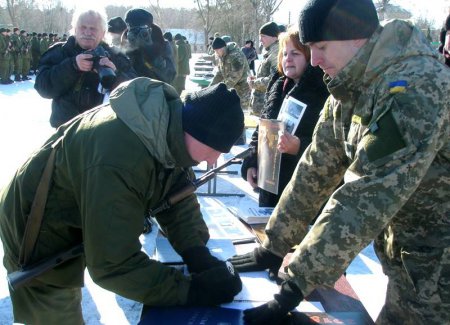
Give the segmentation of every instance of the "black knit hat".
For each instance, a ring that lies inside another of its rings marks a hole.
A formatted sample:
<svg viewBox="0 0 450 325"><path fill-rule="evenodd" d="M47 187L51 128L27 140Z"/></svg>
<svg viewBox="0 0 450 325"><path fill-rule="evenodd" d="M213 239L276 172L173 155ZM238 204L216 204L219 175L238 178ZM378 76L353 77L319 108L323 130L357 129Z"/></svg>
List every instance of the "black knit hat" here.
<svg viewBox="0 0 450 325"><path fill-rule="evenodd" d="M299 17L299 34L301 43L340 40L347 40L369 38L379 25L379 22L376 10L372 0L309 0L301 11Z"/></svg>
<svg viewBox="0 0 450 325"><path fill-rule="evenodd" d="M218 37L214 39L212 43L212 47L214 50L222 48L226 46L226 43L222 38Z"/></svg>
<svg viewBox="0 0 450 325"><path fill-rule="evenodd" d="M6 31L6 29L4 28L0 28L0 33L2 33Z"/></svg>
<svg viewBox="0 0 450 325"><path fill-rule="evenodd" d="M175 33L174 40L182 40L182 35L178 33L176 35Z"/></svg>
<svg viewBox="0 0 450 325"><path fill-rule="evenodd" d="M244 127L244 117L239 97L234 89L228 90L224 83L220 83L209 87L186 95L182 113L183 130L202 143L220 152L224 153L229 152L232 146L242 134Z"/></svg>
<svg viewBox="0 0 450 325"><path fill-rule="evenodd" d="M280 32L278 24L277 24L274 22L268 22L263 25L262 26L259 31L259 34L261 34L274 37L278 37L278 36Z"/></svg>
<svg viewBox="0 0 450 325"><path fill-rule="evenodd" d="M139 8L135 9L132 9L128 10L125 16L125 22L131 27L147 25L148 26L152 24L153 22L153 17L151 13L143 9Z"/></svg>
<svg viewBox="0 0 450 325"><path fill-rule="evenodd" d="M173 40L173 36L171 32L165 32L163 35L163 36L167 41L172 42Z"/></svg>
<svg viewBox="0 0 450 325"><path fill-rule="evenodd" d="M127 27L125 22L121 17L117 16L112 18L108 21L108 32L118 34L122 34L123 32Z"/></svg>

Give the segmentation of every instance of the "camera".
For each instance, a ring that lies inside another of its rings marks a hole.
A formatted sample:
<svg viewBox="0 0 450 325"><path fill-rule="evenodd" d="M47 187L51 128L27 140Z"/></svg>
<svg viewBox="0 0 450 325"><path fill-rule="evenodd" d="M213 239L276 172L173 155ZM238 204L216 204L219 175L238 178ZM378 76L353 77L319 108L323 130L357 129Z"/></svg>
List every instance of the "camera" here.
<svg viewBox="0 0 450 325"><path fill-rule="evenodd" d="M109 57L108 53L101 45L92 50L88 50L83 53L87 54L91 54L93 56L91 60L93 61L93 69L97 70L101 84L104 89L111 89L116 79L116 75L114 71L110 68L106 66L100 65L99 62L102 57Z"/></svg>
<svg viewBox="0 0 450 325"><path fill-rule="evenodd" d="M129 27L127 34L127 37L128 41L133 47L138 48L145 46L151 46L153 43L151 35L152 31L152 28L146 25L141 25L143 26L137 26Z"/></svg>

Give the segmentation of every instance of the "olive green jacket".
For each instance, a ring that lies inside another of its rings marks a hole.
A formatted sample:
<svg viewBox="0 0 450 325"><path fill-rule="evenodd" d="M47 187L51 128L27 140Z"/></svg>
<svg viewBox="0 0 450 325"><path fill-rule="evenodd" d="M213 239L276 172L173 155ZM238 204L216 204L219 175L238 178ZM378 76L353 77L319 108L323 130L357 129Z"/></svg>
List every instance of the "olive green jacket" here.
<svg viewBox="0 0 450 325"><path fill-rule="evenodd" d="M44 146L34 153L18 171L9 185L0 192L0 234L4 247L4 265L9 273L18 269L17 260L25 225L40 177L50 151L49 145L63 135L57 148L53 178L39 236L31 262L35 262L63 251L83 241L85 249L85 256L65 263L39 277L39 281L57 286L72 287L82 286L85 265L95 283L104 288L128 298L150 305L174 305L186 302L190 279L180 272L151 259L143 250L139 238L142 233L145 213L156 206L168 193L185 184L194 177L191 167L196 164L189 155L185 146L181 115L182 104L174 89L164 83L146 78L138 78L122 84L112 92L109 105L100 106L78 116L60 127ZM169 209L157 215L157 220L178 252L194 246L204 245L209 237L208 229L203 221L196 195L192 194Z"/></svg>

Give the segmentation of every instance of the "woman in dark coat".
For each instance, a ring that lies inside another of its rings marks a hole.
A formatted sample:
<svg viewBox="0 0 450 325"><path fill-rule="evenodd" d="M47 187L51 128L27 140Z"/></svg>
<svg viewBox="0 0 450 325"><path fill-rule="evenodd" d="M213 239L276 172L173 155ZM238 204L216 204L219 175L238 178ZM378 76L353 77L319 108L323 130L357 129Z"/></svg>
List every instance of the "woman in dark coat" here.
<svg viewBox="0 0 450 325"><path fill-rule="evenodd" d="M311 67L310 62L310 51L308 47L299 42L298 30L289 30L288 32L281 34L279 38L280 48L278 56L278 72L273 75L267 90L263 112L260 118L276 120L284 99L290 96L306 104L307 108L294 135L285 132L280 138L278 145L278 149L282 154L279 181L278 195L259 188L259 207L275 207L285 187L289 181L301 156L311 141L313 131L319 117L320 112L329 94L323 80L323 73L319 67ZM257 159L257 153L245 159L242 165L241 172L242 177L249 182L252 187L256 189L258 172ZM257 147L258 141L258 126L252 136L250 145Z"/></svg>

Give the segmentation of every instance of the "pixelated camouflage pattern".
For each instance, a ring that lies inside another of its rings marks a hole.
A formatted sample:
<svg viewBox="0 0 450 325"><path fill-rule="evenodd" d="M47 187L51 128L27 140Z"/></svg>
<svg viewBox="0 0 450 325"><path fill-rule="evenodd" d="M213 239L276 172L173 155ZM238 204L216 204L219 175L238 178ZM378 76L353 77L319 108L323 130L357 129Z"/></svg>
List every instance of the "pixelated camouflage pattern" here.
<svg viewBox="0 0 450 325"><path fill-rule="evenodd" d="M279 43L280 42L276 41L268 47L263 55L263 59L258 68L251 95L251 104L252 112L257 115L260 115L264 105L265 94L267 89L268 84L270 80L271 75L277 71L278 57Z"/></svg>
<svg viewBox="0 0 450 325"><path fill-rule="evenodd" d="M216 57L217 61L217 67L218 69L210 85L213 85L222 82L224 82L228 88L234 88L240 97L242 110L249 108L250 96L250 89L247 80L249 73L249 68L247 60L244 54L234 41L226 44L226 53L222 58Z"/></svg>
<svg viewBox="0 0 450 325"><path fill-rule="evenodd" d="M355 256L374 239L376 252L389 281L386 302L377 323L384 324L424 324L448 324L450 319L450 120L450 70L437 59L437 52L430 48L423 34L407 22L393 21L379 28L359 52L335 78L325 77L331 95L325 106L315 130L312 143L303 155L266 228L267 240L262 245L282 257L295 245L300 243L292 257L288 271L305 296L318 286L331 286L343 273ZM394 92L390 82L406 80L407 88ZM325 201L326 205L309 232L308 225Z"/></svg>

